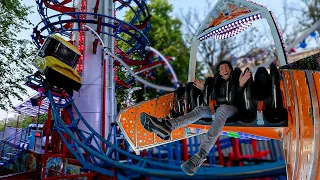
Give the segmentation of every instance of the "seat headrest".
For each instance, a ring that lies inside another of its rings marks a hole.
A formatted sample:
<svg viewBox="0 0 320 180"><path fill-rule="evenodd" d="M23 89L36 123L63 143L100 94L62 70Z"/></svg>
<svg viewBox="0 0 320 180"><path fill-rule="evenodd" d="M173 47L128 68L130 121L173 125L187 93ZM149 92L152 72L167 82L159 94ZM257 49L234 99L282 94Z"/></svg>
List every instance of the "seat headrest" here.
<svg viewBox="0 0 320 180"><path fill-rule="evenodd" d="M270 70L270 74L271 78L273 78L277 81L279 81L280 77L280 75L279 71L274 63L271 63L269 66Z"/></svg>
<svg viewBox="0 0 320 180"><path fill-rule="evenodd" d="M271 96L272 94L271 78L270 77L267 70L263 67L259 67L256 72L254 78L255 76L254 80L252 93L252 97L257 100L265 100Z"/></svg>
<svg viewBox="0 0 320 180"><path fill-rule="evenodd" d="M239 67L235 67L234 70L235 73L241 73L242 72L240 68Z"/></svg>
<svg viewBox="0 0 320 180"><path fill-rule="evenodd" d="M246 84L245 83L245 87L250 87L253 82L253 78L252 74L251 74ZM247 71L251 72L250 68L249 67L245 67L247 68L243 71L245 72Z"/></svg>
<svg viewBox="0 0 320 180"><path fill-rule="evenodd" d="M210 77L206 78L205 82L205 86L208 85L212 85L214 82L214 77Z"/></svg>
<svg viewBox="0 0 320 180"><path fill-rule="evenodd" d="M241 75L242 71L239 67L235 67L232 74L233 78L238 79L239 79L240 75Z"/></svg>
<svg viewBox="0 0 320 180"><path fill-rule="evenodd" d="M266 84L270 83L270 77L267 70L265 70L267 69L263 67L259 67L256 72L255 75L254 81L258 84L268 85Z"/></svg>

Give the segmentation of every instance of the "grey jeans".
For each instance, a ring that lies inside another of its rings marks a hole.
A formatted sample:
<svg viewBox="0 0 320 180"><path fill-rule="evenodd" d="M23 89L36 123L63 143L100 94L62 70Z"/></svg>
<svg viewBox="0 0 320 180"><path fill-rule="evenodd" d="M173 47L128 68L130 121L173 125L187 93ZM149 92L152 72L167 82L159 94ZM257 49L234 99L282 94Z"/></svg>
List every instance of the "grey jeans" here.
<svg viewBox="0 0 320 180"><path fill-rule="evenodd" d="M214 115L215 116L214 120L211 125L210 128L206 134L204 134L204 139L201 143L199 148L204 150L208 153L214 145L221 131L224 126L227 119L228 118L232 116L238 111L236 107L229 105L222 104L216 111ZM187 125L195 122L202 118L212 118L213 116L211 113L210 108L207 106L198 106L189 113L184 115L177 118L171 119L169 121L172 125L171 129L174 130Z"/></svg>

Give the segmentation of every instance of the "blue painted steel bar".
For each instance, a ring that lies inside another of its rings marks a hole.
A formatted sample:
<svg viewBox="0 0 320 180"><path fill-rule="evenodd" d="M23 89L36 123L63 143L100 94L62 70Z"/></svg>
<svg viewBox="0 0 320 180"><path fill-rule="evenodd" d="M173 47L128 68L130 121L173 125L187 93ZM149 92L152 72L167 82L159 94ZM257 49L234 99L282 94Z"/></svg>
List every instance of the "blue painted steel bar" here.
<svg viewBox="0 0 320 180"><path fill-rule="evenodd" d="M136 7L131 7L135 5L130 4L132 0L131 0L129 2L125 2L126 6L131 9L134 13L134 17L130 20L127 22L130 24L140 26L145 26L143 29L143 33L147 34L151 29L151 25L150 18L151 16L146 3L147 2L143 1L139 2L138 0L134 0ZM36 0L37 8L39 14L43 22L47 25L51 23L49 18L48 17L48 9L43 2L43 0ZM52 29L48 28L47 30L49 34L58 30L55 28ZM67 31L66 30L61 33L67 36L71 35ZM56 0L52 2L56 5L60 5L60 2ZM62 29L65 30L65 27L62 26ZM121 9L125 6L121 5ZM78 23L79 28L80 30L80 26ZM124 1L120 0L118 0L122 2ZM131 52L133 51L129 49ZM58 18L61 19L61 17Z"/></svg>
<svg viewBox="0 0 320 180"><path fill-rule="evenodd" d="M136 24L137 20L139 23L140 24L144 24L148 19L151 16L146 3L145 1L132 0L134 1L138 8L132 9L135 15L132 19L131 18L130 24ZM151 23L149 22L146 27L145 29L144 27L144 33L145 33L149 32L151 27ZM142 17L144 18L141 18Z"/></svg>
<svg viewBox="0 0 320 180"><path fill-rule="evenodd" d="M273 140L269 140L271 141L268 141L268 146L270 150L270 153L269 153L271 157L271 159L276 160L278 160L277 153L276 149L274 145L274 141Z"/></svg>
<svg viewBox="0 0 320 180"><path fill-rule="evenodd" d="M120 11L122 8L127 7L125 6L129 4L133 1L131 0L117 0L121 3L118 7L114 8L118 11Z"/></svg>
<svg viewBox="0 0 320 180"><path fill-rule="evenodd" d="M181 148L182 144L181 145L180 141L176 141L175 144L175 152L176 162L177 164L181 164L181 160L182 150L181 152L182 146Z"/></svg>
<svg viewBox="0 0 320 180"><path fill-rule="evenodd" d="M134 13L134 17L127 23L134 25L142 25L146 23L147 22L146 26L143 30L144 33L148 33L150 31L151 27L151 22L147 20L150 20L150 16L151 16L146 3L147 2L143 1L133 0L134 3L135 1L135 5L130 3L133 1L131 0L130 0L126 2L122 0L119 0L119 2L124 2L128 8L132 10ZM50 23L49 19L48 18L48 9L43 2L43 0L36 0L37 8L39 14L42 20L43 21L48 24ZM53 3L57 5L61 5L59 1L55 0L53 1ZM120 6L115 9L118 10L119 10L126 6L121 4Z"/></svg>
<svg viewBox="0 0 320 180"><path fill-rule="evenodd" d="M195 152L198 152L199 151L199 147L200 143L198 141L198 137L196 136L192 138L194 138L194 140Z"/></svg>
<svg viewBox="0 0 320 180"><path fill-rule="evenodd" d="M158 146L160 147L157 147L158 153L158 161L162 160L161 159L161 150L162 146Z"/></svg>
<svg viewBox="0 0 320 180"><path fill-rule="evenodd" d="M187 139L189 140L188 141L189 151L188 151L190 156L193 156L194 154L193 145L192 141L192 137Z"/></svg>
<svg viewBox="0 0 320 180"><path fill-rule="evenodd" d="M16 132L10 135L4 139L0 141L0 147L3 143L10 142L18 136L24 133L22 132L26 130L22 129L18 129Z"/></svg>
<svg viewBox="0 0 320 180"><path fill-rule="evenodd" d="M213 151L214 148L212 148L209 153L208 157L210 168L214 163L213 162L213 158L215 158L215 154L214 156Z"/></svg>
<svg viewBox="0 0 320 180"><path fill-rule="evenodd" d="M174 160L172 146L173 143L169 143L167 146L168 158L168 163L170 164L174 164Z"/></svg>
<svg viewBox="0 0 320 180"><path fill-rule="evenodd" d="M22 138L24 135L25 129L20 129L5 139L1 141L0 148L1 149L0 156L0 170L1 170L8 167L8 165L14 163L14 161L24 153L27 150L20 146L23 142L23 144L26 143Z"/></svg>
<svg viewBox="0 0 320 180"><path fill-rule="evenodd" d="M113 134L114 132L114 136L112 137L114 137L113 142L114 142L116 147L120 147L118 145L117 134L116 129L115 127ZM118 151L115 152L116 160L119 161L120 160ZM112 132L108 133L111 134L112 134Z"/></svg>

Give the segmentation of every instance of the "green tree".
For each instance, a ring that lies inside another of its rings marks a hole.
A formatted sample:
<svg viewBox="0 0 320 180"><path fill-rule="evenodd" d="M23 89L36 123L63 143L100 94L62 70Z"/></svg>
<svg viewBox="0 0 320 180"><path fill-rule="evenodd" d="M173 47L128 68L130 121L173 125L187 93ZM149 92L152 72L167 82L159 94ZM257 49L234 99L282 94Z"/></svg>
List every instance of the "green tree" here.
<svg viewBox="0 0 320 180"><path fill-rule="evenodd" d="M31 13L30 8L22 4L21 0L5 0L0 2L0 68L0 109L6 109L13 105L10 99L15 98L22 101L21 94L26 92L26 89L21 85L25 77L26 73L30 73L31 69L29 65L30 59L32 56L32 51L31 46L29 46L30 42L24 39L19 39L17 35L23 30L26 30L27 25L31 24L29 20L27 20L27 15Z"/></svg>
<svg viewBox="0 0 320 180"><path fill-rule="evenodd" d="M29 125L33 123L34 124L44 124L45 122L48 118L48 114L47 113L45 114L40 114L39 117L35 117L27 116L23 117L19 123L19 127L24 128L28 127Z"/></svg>
<svg viewBox="0 0 320 180"><path fill-rule="evenodd" d="M1 133L4 129L5 123L5 119L1 119L0 122L0 131Z"/></svg>
<svg viewBox="0 0 320 180"><path fill-rule="evenodd" d="M33 116L20 115L16 115L12 118L8 119L7 123L6 124L7 128L9 126L13 127L22 128L26 128L31 124L44 124L45 122L48 118L48 114L46 113L44 114L40 114L39 116L31 117ZM4 120L0 120L0 132L2 128L3 129L4 124L5 120L3 119Z"/></svg>
<svg viewBox="0 0 320 180"><path fill-rule="evenodd" d="M5 127L13 127L18 128L20 127L20 123L22 119L22 116L17 114L16 113L13 117L6 119Z"/></svg>
<svg viewBox="0 0 320 180"><path fill-rule="evenodd" d="M147 36L152 46L164 55L174 57L175 59L171 64L177 75L179 80L182 82L187 82L187 77L189 57L190 50L186 45L183 39L183 34L181 30L182 22L177 18L172 18L173 6L166 0L150 0L148 6L150 12L152 16L151 21L151 29ZM161 82L161 77L157 78L158 82ZM167 75L163 75L167 77Z"/></svg>
<svg viewBox="0 0 320 180"><path fill-rule="evenodd" d="M185 83L187 82L187 77L189 57L189 49L184 42L181 30L182 22L177 18L172 18L173 6L167 2L169 0L150 0L147 5L152 17L151 18L151 28L150 32L146 35L149 40L152 47L156 49L160 52L165 56L173 57L175 59L170 62L180 82ZM153 83L162 85L167 86L172 86L169 75L165 69L162 67L156 69L154 76L156 77ZM158 94L153 90L148 90L144 97L151 98ZM125 15L125 21L131 20L134 15L132 11L128 11ZM141 93L144 93L144 91L139 91L136 98L141 100ZM117 91L117 99L118 103L122 102L126 99L120 99ZM122 48L126 45L118 42L118 45ZM122 72L117 72L118 76L123 77ZM127 97L122 95L123 98ZM121 91L122 94L125 91ZM137 84L134 86L138 86Z"/></svg>

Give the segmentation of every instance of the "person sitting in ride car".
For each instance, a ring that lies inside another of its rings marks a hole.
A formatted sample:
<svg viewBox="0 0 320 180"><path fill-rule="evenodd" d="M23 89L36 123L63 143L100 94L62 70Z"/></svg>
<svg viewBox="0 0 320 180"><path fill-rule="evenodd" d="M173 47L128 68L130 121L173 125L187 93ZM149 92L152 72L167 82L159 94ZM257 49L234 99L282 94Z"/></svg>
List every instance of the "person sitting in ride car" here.
<svg viewBox="0 0 320 180"><path fill-rule="evenodd" d="M192 157L181 165L182 170L189 175L195 174L205 160L209 152L214 145L227 119L235 114L238 110L235 105L235 97L241 95L243 91L245 83L247 82L251 75L251 71L246 71L241 74L239 78L232 78L233 69L231 63L227 61L222 61L217 65L214 85L215 93L220 97L225 97L216 99L217 103L220 104L214 115L215 117L208 132L204 136L204 138L200 145L199 151ZM140 116L140 121L146 130L153 132L163 139L170 139L171 131L195 122L202 118L212 118L212 114L209 106L198 106L190 112L180 117L167 120L160 118L153 117L143 112ZM195 78L193 85L203 91L205 87L203 82Z"/></svg>

